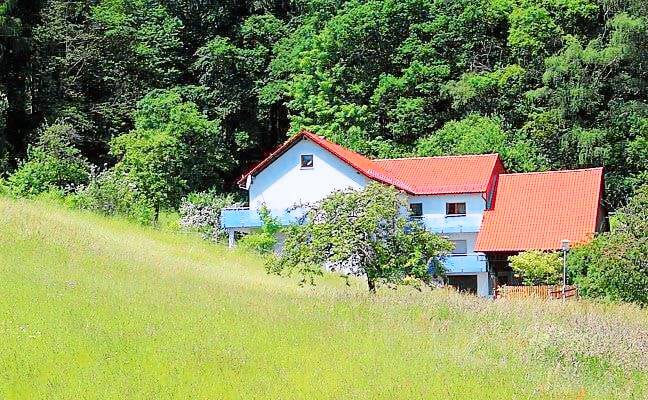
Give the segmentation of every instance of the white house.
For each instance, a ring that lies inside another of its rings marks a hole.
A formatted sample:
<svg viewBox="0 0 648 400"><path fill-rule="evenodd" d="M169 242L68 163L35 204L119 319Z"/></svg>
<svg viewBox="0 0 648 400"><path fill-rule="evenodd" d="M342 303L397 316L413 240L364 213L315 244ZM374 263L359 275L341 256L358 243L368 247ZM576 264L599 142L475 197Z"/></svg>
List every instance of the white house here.
<svg viewBox="0 0 648 400"><path fill-rule="evenodd" d="M506 265L500 267L501 271L493 271L488 261L489 247L476 251L476 244L489 242L480 236L485 212L492 214L499 201L504 204L515 203L515 199L497 198L500 175L505 176L505 170L498 154L372 160L307 131L303 131L291 138L241 178L239 185L249 191L249 207L224 209L221 218L222 227L229 232L230 246L234 246L235 232L247 232L261 226L258 210L263 204L284 224L294 223L296 216L289 211L296 205L318 201L334 191L351 188L359 190L373 180L396 187L407 195L413 218L420 218L428 230L445 236L455 244L455 249L446 262L449 283L462 289L486 296L492 293L494 285L505 282L504 277L512 279ZM599 168L583 186L588 191L588 201L576 213L586 214L587 220L597 219L583 229L561 231L560 227L552 231L558 249L561 238L581 242L600 228L600 200L602 177ZM491 217L488 221L489 240L498 235L498 224L507 224ZM536 228L543 229L544 216L529 215L526 209L526 217L536 220ZM550 192L542 195L559 203L563 195ZM518 248L506 248L506 254L530 248L522 246ZM493 253L501 257L503 251L498 248ZM583 215L571 215L580 221ZM506 174L507 177L528 174Z"/></svg>

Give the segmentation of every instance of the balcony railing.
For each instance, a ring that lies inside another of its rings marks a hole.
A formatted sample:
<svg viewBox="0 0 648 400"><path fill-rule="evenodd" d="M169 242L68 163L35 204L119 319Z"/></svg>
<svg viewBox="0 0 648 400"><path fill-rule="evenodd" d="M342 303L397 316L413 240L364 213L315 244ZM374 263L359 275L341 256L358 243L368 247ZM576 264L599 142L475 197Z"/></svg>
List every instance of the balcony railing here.
<svg viewBox="0 0 648 400"><path fill-rule="evenodd" d="M444 214L425 214L422 216L411 217L412 220L419 221L424 224L427 230L436 233L451 233L474 232L478 232L480 228L482 219L482 214L468 214L464 216L447 216Z"/></svg>
<svg viewBox="0 0 648 400"><path fill-rule="evenodd" d="M451 274L454 273L472 273L485 272L487 271L486 258L484 255L472 254L467 255L451 255L445 258L444 264L447 273Z"/></svg>
<svg viewBox="0 0 648 400"><path fill-rule="evenodd" d="M259 214L258 210L251 210L247 207L234 207L230 208L225 208L221 210L221 227L226 229L229 228L259 228L263 224ZM275 210L270 210L271 215L279 220L282 225L288 225L296 222L299 217L299 211L294 211L291 213L284 210L279 211Z"/></svg>

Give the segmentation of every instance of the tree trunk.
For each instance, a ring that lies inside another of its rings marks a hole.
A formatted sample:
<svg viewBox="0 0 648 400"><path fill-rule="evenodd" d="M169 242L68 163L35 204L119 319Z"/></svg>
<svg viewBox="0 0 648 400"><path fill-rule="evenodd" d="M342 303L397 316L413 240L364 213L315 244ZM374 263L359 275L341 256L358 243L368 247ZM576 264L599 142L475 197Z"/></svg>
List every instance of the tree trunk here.
<svg viewBox="0 0 648 400"><path fill-rule="evenodd" d="M367 282L369 291L373 294L376 293L376 285L375 281L371 278L367 277Z"/></svg>

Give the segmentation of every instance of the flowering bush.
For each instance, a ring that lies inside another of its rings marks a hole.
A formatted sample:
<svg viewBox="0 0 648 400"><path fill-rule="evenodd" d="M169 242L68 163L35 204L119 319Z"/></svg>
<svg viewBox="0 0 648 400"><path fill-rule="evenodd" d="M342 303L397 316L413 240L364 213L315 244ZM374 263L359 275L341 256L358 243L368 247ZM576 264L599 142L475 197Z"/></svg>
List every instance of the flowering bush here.
<svg viewBox="0 0 648 400"><path fill-rule="evenodd" d="M153 222L155 215L154 205L139 191L136 184L128 181L127 177L121 176L113 170L109 170L98 172L93 169L91 175L90 183L78 191L75 197L77 206L80 208L91 210L107 215L121 215L143 224L149 224Z"/></svg>
<svg viewBox="0 0 648 400"><path fill-rule="evenodd" d="M224 232L220 227L220 215L222 209L235 204L235 197L231 194L219 194L213 191L192 193L182 199L179 211L181 217L180 224L183 229L187 230L200 232L204 239L216 242Z"/></svg>

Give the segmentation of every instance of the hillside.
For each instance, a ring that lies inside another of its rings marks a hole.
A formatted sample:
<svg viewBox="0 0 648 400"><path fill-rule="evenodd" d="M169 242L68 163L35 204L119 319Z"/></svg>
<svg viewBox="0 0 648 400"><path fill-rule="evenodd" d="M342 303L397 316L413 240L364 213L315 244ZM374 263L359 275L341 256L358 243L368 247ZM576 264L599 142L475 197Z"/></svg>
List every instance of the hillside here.
<svg viewBox="0 0 648 400"><path fill-rule="evenodd" d="M635 307L576 303L493 302L446 292L385 291L371 297L354 281L349 287L330 276L315 287L299 287L295 281L266 275L261 261L252 256L211 245L191 235L167 232L41 203L0 199L0 366L0 398L435 398L478 399L548 398L575 399L646 398L648 394L648 313Z"/></svg>

